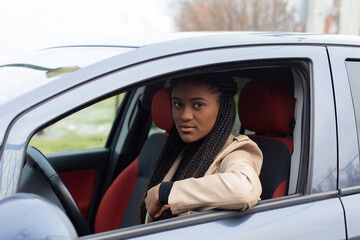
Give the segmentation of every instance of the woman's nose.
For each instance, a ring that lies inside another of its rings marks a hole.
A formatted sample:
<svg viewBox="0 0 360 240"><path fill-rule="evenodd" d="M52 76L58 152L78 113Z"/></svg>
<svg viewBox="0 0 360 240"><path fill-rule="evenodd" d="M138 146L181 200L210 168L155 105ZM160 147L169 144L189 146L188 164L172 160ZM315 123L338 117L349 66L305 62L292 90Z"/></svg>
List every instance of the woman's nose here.
<svg viewBox="0 0 360 240"><path fill-rule="evenodd" d="M192 111L190 107L186 106L185 106L181 115L182 120L184 121L188 121L192 119L193 117Z"/></svg>

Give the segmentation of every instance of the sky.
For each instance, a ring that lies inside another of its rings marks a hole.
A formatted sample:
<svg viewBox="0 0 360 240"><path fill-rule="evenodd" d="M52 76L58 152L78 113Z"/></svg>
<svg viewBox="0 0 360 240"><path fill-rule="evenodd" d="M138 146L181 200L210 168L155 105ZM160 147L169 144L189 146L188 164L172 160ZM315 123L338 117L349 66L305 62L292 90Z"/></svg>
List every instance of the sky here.
<svg viewBox="0 0 360 240"><path fill-rule="evenodd" d="M177 30L174 23L174 15L176 14L177 4L180 0L0 0L0 64L32 53L38 50L49 47L76 44L94 44L102 42L113 43L119 42L122 37L135 34L160 33L174 32ZM288 0L292 2L301 15L305 14L307 7L306 0ZM321 0L327 6L331 6L334 0Z"/></svg>
<svg viewBox="0 0 360 240"><path fill-rule="evenodd" d="M174 0L58 0L0 0L0 63L9 61L29 54L43 48L73 44L93 44L99 41L114 40L119 39L123 36L131 34L145 33L164 33L176 31L173 19Z"/></svg>

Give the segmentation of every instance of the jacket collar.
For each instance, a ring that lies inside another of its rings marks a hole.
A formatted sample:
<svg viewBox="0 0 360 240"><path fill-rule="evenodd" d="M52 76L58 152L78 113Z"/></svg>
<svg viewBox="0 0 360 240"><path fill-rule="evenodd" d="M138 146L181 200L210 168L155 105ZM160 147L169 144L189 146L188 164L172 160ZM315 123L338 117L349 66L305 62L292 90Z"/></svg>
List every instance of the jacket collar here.
<svg viewBox="0 0 360 240"><path fill-rule="evenodd" d="M250 139L245 135L236 135L230 134L224 145L217 156L215 158L209 169L210 170L214 164L218 162L231 152L235 150L239 147L238 143L242 141L245 141ZM182 151L177 158L168 172L165 176L163 180L163 182L167 181L171 181L171 180L175 174L182 159L184 155L184 151Z"/></svg>

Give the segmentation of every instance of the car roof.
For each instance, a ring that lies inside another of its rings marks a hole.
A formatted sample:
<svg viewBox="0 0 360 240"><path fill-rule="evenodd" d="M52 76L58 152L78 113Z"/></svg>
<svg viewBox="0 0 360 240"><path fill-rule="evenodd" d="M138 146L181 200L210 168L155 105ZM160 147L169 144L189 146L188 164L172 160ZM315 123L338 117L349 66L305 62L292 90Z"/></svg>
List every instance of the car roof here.
<svg viewBox="0 0 360 240"><path fill-rule="evenodd" d="M302 44L325 45L343 45L360 46L360 37L352 35L324 34L293 32L239 32L231 31L232 32L223 31L219 32L184 32L168 33L146 34L146 36L135 34L137 35L128 35L118 39L96 40L96 42L88 42L84 44L69 44L65 46L58 46L52 48L67 47L118 47L139 48L150 45L162 43L170 41L180 41L186 39L192 39L192 41L196 41L211 40L212 45L216 42L224 44L225 42L236 41L236 45L240 46L264 44Z"/></svg>
<svg viewBox="0 0 360 240"><path fill-rule="evenodd" d="M356 36L334 35L327 35L303 33L263 32L189 32L187 33L159 34L139 37L133 36L128 37L121 40L110 40L88 44L81 44L53 47L57 48L86 47L92 48L101 47L118 48L129 48L133 50L115 56L96 63L96 69L92 65L66 75L30 91L5 104L0 105L0 110L3 114L0 117L0 145L2 145L5 134L8 127L15 117L40 102L57 94L87 81L95 76L100 76L121 68L152 59L187 52L228 47L245 46L270 45L317 45L326 46L330 45L347 46L360 46L360 37Z"/></svg>

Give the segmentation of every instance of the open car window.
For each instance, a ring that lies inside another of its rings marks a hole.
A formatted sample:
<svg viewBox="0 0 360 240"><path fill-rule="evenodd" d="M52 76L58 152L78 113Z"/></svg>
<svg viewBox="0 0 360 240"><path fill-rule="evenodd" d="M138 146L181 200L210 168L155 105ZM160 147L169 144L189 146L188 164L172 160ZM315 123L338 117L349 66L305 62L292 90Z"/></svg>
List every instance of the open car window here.
<svg viewBox="0 0 360 240"><path fill-rule="evenodd" d="M119 93L115 96L111 96L103 100L65 117L35 134L28 145L34 145L43 153L58 153L54 155L47 155L74 197L90 227L91 231L99 232L96 228L96 219L102 208L116 210L102 203L103 195L116 183L124 186L127 196L116 202L117 206L122 205L122 220L116 225L121 228L135 225L139 202L157 158L152 159L150 163L142 163L156 151L161 151L166 138L156 140L158 145L148 145L147 140L157 133L162 136L166 135L167 130L160 128L154 124L151 114L151 102L156 92L169 85L170 75L157 78L135 87L128 89L125 100L124 93ZM301 192L299 187L301 167L305 162L303 145L304 127L308 122L304 121L306 113L304 109L304 101L309 101L304 93L308 91L304 82L308 80L304 74L308 71L307 64L302 59L289 65L286 60L279 60L275 62L265 61L249 63L238 63L229 65L213 67L202 71L207 72L223 72L232 76L238 87L238 92L234 98L236 106L236 119L232 134L245 134L258 144L264 155L264 161L261 178L264 193L262 200L274 199L293 195ZM286 110L289 115L285 121L285 130L280 131L274 130L273 125L269 128L263 127L270 121L274 125L268 114L274 111L282 111L288 101L293 101L293 106ZM285 98L278 99L276 95L268 97L267 87L276 89L274 93L285 94ZM105 146L111 128L112 134L106 150L90 151L86 150ZM191 75L200 71L184 71L174 76ZM63 155L62 152L81 149L85 151L72 155L71 152ZM131 181L124 175L122 180L117 180L120 175L126 174L132 172ZM249 107L248 112L240 114L244 107ZM140 185L136 176L140 176L142 181ZM132 168L135 161L138 169ZM249 124L257 121L258 125ZM145 146L147 153L143 153ZM119 108L121 102L125 103ZM110 190L115 192L123 190ZM144 170L147 175L142 175Z"/></svg>

